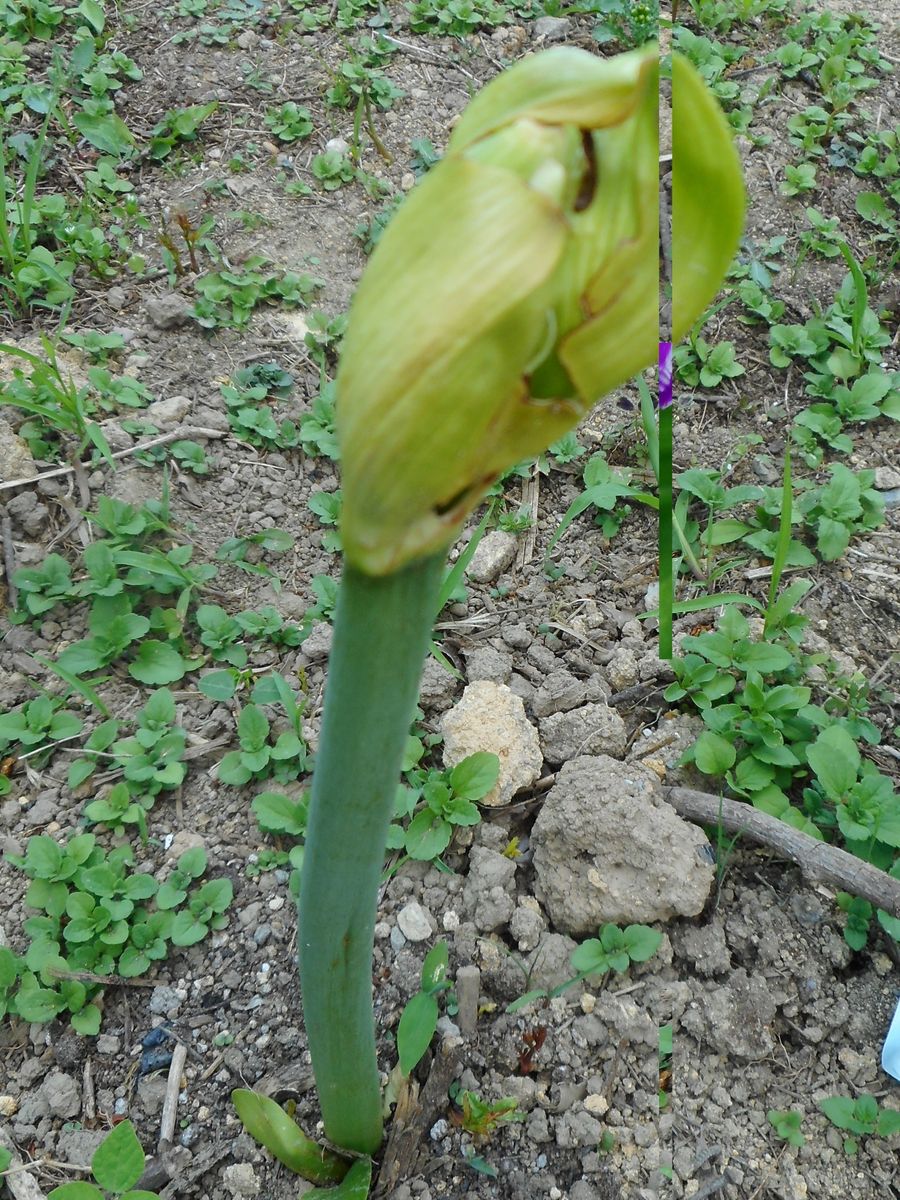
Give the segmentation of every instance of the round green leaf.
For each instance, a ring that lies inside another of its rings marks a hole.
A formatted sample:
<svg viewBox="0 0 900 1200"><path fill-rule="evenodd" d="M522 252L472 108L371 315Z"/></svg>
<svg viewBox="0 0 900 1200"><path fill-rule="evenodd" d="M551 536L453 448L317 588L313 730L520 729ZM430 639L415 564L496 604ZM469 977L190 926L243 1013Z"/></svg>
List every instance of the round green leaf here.
<svg viewBox="0 0 900 1200"><path fill-rule="evenodd" d="M695 762L699 770L705 774L717 776L721 776L734 764L736 757L735 749L724 737L710 731L705 731L697 740L694 747Z"/></svg>
<svg viewBox="0 0 900 1200"><path fill-rule="evenodd" d="M176 682L183 677L187 669L187 664L179 652L168 643L150 639L140 643L134 660L129 667L130 675L140 682L152 685L160 685Z"/></svg>
<svg viewBox="0 0 900 1200"><path fill-rule="evenodd" d="M137 1182L144 1170L145 1157L131 1121L126 1120L115 1126L95 1152L91 1161L92 1173L98 1184L109 1191L118 1192L126 1191Z"/></svg>

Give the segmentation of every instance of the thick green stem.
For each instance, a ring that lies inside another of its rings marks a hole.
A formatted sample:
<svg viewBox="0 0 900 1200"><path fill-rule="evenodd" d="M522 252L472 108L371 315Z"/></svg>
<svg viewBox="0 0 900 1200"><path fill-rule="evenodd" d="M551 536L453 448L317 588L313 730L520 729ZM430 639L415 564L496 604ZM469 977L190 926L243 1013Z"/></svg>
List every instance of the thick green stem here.
<svg viewBox="0 0 900 1200"><path fill-rule="evenodd" d="M433 622L445 555L441 553L385 577L371 577L346 565L338 599L322 727L314 777L301 882L299 916L299 959L305 1024L327 1137L339 1147L373 1155L382 1139L382 1109L376 1056L372 996L372 952L378 888L401 764Z"/></svg>

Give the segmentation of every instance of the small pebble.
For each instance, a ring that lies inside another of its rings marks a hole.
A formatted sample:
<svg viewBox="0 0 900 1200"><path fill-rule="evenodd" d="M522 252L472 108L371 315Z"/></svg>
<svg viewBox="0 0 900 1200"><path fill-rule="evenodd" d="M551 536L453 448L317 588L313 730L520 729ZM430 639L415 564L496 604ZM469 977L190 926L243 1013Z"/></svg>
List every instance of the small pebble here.
<svg viewBox="0 0 900 1200"><path fill-rule="evenodd" d="M413 942L423 941L430 937L433 931L432 918L426 909L416 901L411 901L402 908L398 914L397 923L404 937Z"/></svg>

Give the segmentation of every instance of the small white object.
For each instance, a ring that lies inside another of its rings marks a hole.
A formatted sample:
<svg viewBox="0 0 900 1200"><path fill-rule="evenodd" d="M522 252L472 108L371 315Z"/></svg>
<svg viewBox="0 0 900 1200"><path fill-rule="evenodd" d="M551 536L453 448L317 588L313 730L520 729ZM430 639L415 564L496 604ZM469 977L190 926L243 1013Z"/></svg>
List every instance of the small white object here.
<svg viewBox="0 0 900 1200"><path fill-rule="evenodd" d="M881 1064L884 1071L896 1080L900 1081L900 999L896 1008L883 1046Z"/></svg>
<svg viewBox="0 0 900 1200"><path fill-rule="evenodd" d="M431 936L434 928L433 922L429 913L422 905L415 901L410 901L398 912L397 923L401 932L408 941L417 942L425 940Z"/></svg>

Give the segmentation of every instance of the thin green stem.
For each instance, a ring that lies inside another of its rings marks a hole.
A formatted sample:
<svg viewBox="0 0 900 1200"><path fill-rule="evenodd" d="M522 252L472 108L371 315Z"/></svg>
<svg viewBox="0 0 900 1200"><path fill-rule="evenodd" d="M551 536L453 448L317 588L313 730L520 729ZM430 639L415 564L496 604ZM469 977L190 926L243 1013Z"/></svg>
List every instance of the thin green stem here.
<svg viewBox="0 0 900 1200"><path fill-rule="evenodd" d="M405 746L432 627L445 557L443 552L385 577L369 577L348 565L341 580L323 720L313 784L299 904L299 959L305 1024L327 1137L339 1147L371 1155L378 1149L382 1136L382 1114L372 1004L372 953L378 889L383 869L385 845Z"/></svg>
<svg viewBox="0 0 900 1200"><path fill-rule="evenodd" d="M658 446L659 462L658 486L659 490L659 657L664 660L671 660L673 653L672 609L674 597L673 566L673 508L672 485L672 406L659 409L659 442Z"/></svg>

